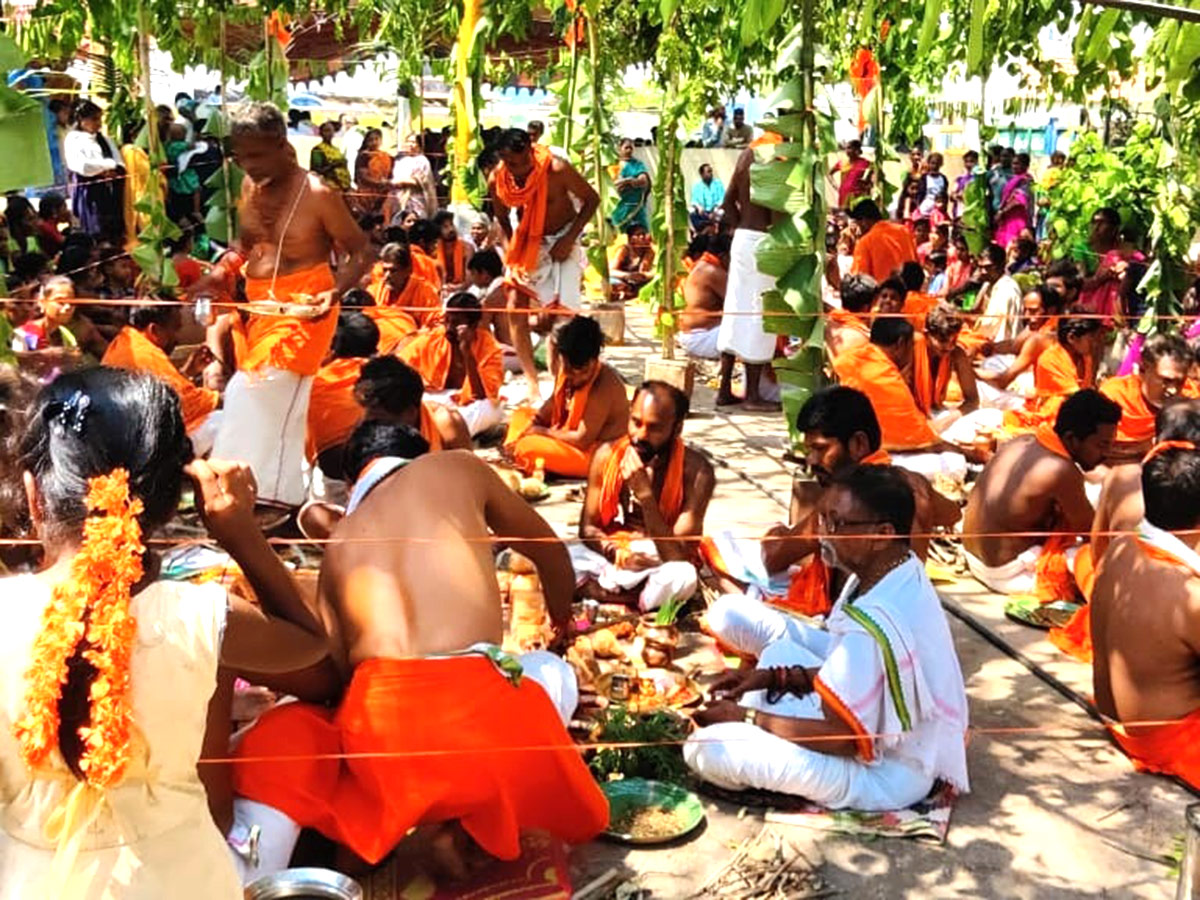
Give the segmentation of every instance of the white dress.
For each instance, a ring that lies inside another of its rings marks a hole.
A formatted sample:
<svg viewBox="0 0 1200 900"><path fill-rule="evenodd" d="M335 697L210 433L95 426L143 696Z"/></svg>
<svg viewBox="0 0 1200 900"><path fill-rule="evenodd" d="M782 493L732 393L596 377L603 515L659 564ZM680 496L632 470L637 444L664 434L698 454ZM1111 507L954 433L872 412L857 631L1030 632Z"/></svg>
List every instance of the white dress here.
<svg viewBox="0 0 1200 900"><path fill-rule="evenodd" d="M0 579L4 626L0 631L0 900L51 898L62 900L239 900L243 895L229 849L210 816L205 791L195 769L204 736L208 704L215 687L220 640L228 602L224 589L215 585L200 586L162 581L153 583L132 599L132 611L138 622L138 639L132 655L132 707L137 732L144 742L145 754L136 754L123 783L105 793L101 802L78 810L78 820L87 824L59 855L52 825L77 783L55 750L46 768L31 773L22 762L12 723L24 713L25 672L52 588L36 576L26 575Z"/></svg>

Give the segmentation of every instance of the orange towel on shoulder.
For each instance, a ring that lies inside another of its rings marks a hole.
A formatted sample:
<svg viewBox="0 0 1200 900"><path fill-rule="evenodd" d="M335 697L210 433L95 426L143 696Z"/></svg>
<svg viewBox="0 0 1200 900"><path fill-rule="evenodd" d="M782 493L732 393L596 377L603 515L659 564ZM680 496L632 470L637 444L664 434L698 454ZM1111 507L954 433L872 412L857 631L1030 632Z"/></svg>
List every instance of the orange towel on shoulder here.
<svg viewBox="0 0 1200 900"><path fill-rule="evenodd" d="M523 185L518 185L515 178L502 161L493 173L496 193L501 202L511 209L520 209L520 219L507 248L505 260L510 269L520 275L529 275L537 270L545 226L549 175L553 156L548 147L536 144L531 147L533 166Z"/></svg>
<svg viewBox="0 0 1200 900"><path fill-rule="evenodd" d="M841 384L860 390L869 397L881 425L884 445L893 450L914 450L928 447L938 442L938 437L931 427L900 371L882 349L872 343L846 351L833 361L833 368Z"/></svg>
<svg viewBox="0 0 1200 900"><path fill-rule="evenodd" d="M904 263L918 261L916 247L910 232L903 224L887 221L878 221L855 245L851 270L855 274L868 274L879 283L897 273Z"/></svg>
<svg viewBox="0 0 1200 900"><path fill-rule="evenodd" d="M247 348L245 357L238 362L243 371L252 372L267 366L305 376L316 374L328 352L336 329L338 317L336 309L316 320L277 316L251 315L245 327ZM288 303L297 294L315 295L335 288L334 274L326 262L276 278L272 292L272 280L246 278L245 289L247 298L250 302L273 299Z"/></svg>
<svg viewBox="0 0 1200 900"><path fill-rule="evenodd" d="M606 528L614 522L620 510L620 496L626 482L621 471L625 454L635 452L628 437L623 437L615 442L602 474L599 517L601 525ZM667 525L674 526L682 510L684 497L683 475L686 450L683 440L676 438L671 450L660 494L657 498L660 512Z"/></svg>
<svg viewBox="0 0 1200 900"><path fill-rule="evenodd" d="M1136 735L1130 734L1124 726L1114 722L1108 725L1112 737L1129 758L1137 770L1176 776L1195 788L1200 788L1200 710L1196 710L1177 723L1138 727Z"/></svg>
<svg viewBox="0 0 1200 900"><path fill-rule="evenodd" d="M608 804L544 691L528 677L515 686L488 660L477 655L447 659L372 659L358 665L337 712L305 703L288 704L266 713L239 744L233 775L236 793L273 807L352 850L372 864L379 862L417 825L457 820L486 853L507 861L519 857L522 830L544 830L569 843L586 843L608 825Z"/></svg>
<svg viewBox="0 0 1200 900"><path fill-rule="evenodd" d="M398 352L399 358L410 365L420 373L428 390L435 391L445 390L452 359L453 348L443 326L433 326L424 329L411 341ZM503 350L491 332L481 328L477 330L472 350L486 397L493 400L498 398L503 379ZM475 396L469 379L464 372L462 385L456 399L461 406L484 398Z"/></svg>
<svg viewBox="0 0 1200 900"><path fill-rule="evenodd" d="M179 397L186 431L190 432L202 424L211 412L217 408L220 398L219 392L197 386L187 379L172 363L166 352L151 341L141 332L130 326L124 326L108 346L101 362L104 366L145 372L154 376L172 388Z"/></svg>
<svg viewBox="0 0 1200 900"><path fill-rule="evenodd" d="M367 358L339 358L331 361L320 369L314 379L311 391L307 416L306 457L310 463L314 462L320 453L347 441L363 417L364 411L354 396L354 389Z"/></svg>
<svg viewBox="0 0 1200 900"><path fill-rule="evenodd" d="M930 357L927 341L922 333L918 333L914 335L913 358L913 395L919 409L927 416L934 410L942 407L945 403L950 381L951 369L949 359L940 359L936 376L932 372L933 363Z"/></svg>
<svg viewBox="0 0 1200 900"><path fill-rule="evenodd" d="M444 241L439 240L437 247L437 262L445 276L445 283L452 284L462 284L466 279L466 271L464 259L464 243L460 240L455 241L453 252L448 261Z"/></svg>
<svg viewBox="0 0 1200 900"><path fill-rule="evenodd" d="M435 421L430 403L422 402L420 409L420 417L419 430L430 446L430 452L436 452L443 449L443 440Z"/></svg>
<svg viewBox="0 0 1200 900"><path fill-rule="evenodd" d="M410 255L412 263L413 275L431 285L436 291L440 291L442 284L442 279L438 269L437 262L422 249L414 245L410 245Z"/></svg>
<svg viewBox="0 0 1200 900"><path fill-rule="evenodd" d="M1155 436L1157 411L1151 408L1144 398L1140 376L1134 372L1126 375L1109 378L1100 386L1100 392L1120 406L1123 411L1116 434L1116 442L1141 443L1153 441ZM1184 397L1196 397L1197 393L1195 385L1188 380L1180 394Z"/></svg>

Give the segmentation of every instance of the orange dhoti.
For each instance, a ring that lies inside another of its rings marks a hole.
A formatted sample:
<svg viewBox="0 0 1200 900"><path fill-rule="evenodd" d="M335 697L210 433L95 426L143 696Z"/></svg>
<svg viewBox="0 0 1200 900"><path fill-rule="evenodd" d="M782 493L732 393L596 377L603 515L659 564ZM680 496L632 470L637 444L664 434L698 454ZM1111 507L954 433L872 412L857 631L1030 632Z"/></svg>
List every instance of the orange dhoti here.
<svg viewBox="0 0 1200 900"><path fill-rule="evenodd" d="M1176 776L1195 788L1200 788L1200 710L1196 710L1176 723L1136 727L1136 735L1131 734L1120 724L1110 723L1108 727L1115 742L1127 754L1137 770Z"/></svg>
<svg viewBox="0 0 1200 900"><path fill-rule="evenodd" d="M504 444L509 447L518 468L527 473L533 472L538 458L543 459L546 473L572 478L587 478L592 452L586 451L557 439L542 435L521 435L532 424L537 412L529 407L521 407L513 412Z"/></svg>
<svg viewBox="0 0 1200 900"><path fill-rule="evenodd" d="M373 864L381 860L416 826L456 820L489 855L510 860L520 855L519 833L528 829L544 830L572 844L591 840L608 825L608 804L566 731L559 714L545 691L528 676L516 687L486 657L468 656L445 659L370 660L358 666L337 712L302 703L288 704L265 715L240 744L234 771L235 790L240 795L282 811L303 827L313 827Z"/></svg>

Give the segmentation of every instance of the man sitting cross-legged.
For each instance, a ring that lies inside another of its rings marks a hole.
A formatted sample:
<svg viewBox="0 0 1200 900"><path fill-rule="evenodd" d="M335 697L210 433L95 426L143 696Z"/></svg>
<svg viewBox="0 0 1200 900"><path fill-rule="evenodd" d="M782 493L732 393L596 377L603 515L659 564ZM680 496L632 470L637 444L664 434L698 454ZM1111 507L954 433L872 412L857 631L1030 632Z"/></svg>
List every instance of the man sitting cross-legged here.
<svg viewBox="0 0 1200 900"><path fill-rule="evenodd" d="M505 451L525 474L533 473L540 458L548 474L577 478L587 477L592 452L603 442L614 440L625 433L630 408L625 385L617 371L600 359L604 336L597 321L587 316L574 316L556 330L553 337L556 353L557 371L553 395L536 411L528 407L520 407L512 414L505 442Z"/></svg>
<svg viewBox="0 0 1200 900"><path fill-rule="evenodd" d="M688 399L677 389L663 382L649 381L642 384L633 398L627 436L600 447L592 458L580 530L583 543L570 546L578 582L584 593L606 601L636 603L644 611L655 610L668 601L689 599L697 588L697 572L692 562L698 550L696 539L702 533L705 513L715 485L715 474L705 457L685 445L680 435L688 412Z"/></svg>
<svg viewBox="0 0 1200 900"><path fill-rule="evenodd" d="M1186 341L1179 335L1157 334L1147 340L1142 349L1136 372L1107 379L1100 386L1100 392L1121 406L1122 414L1110 456L1110 462L1140 460L1154 443L1156 417L1166 401L1179 395L1194 394L1194 388L1187 383L1194 356Z"/></svg>
<svg viewBox="0 0 1200 900"><path fill-rule="evenodd" d="M1111 541L1118 535L1135 531L1145 515L1141 484L1142 465L1140 461L1109 466L1098 498L1089 541L1076 556L1073 571L1076 582L1085 599L1091 600L1099 561L1103 558ZM1176 399L1165 404L1157 416L1156 440L1160 443L1177 441L1200 442L1200 399ZM1090 605L1083 605L1063 627L1050 629L1049 639L1058 648L1082 661L1091 662L1093 655L1090 627Z"/></svg>
<svg viewBox="0 0 1200 900"><path fill-rule="evenodd" d="M472 842L492 857L518 858L520 831L539 828L573 844L592 840L608 823L608 805L565 729L577 702L576 678L566 662L543 650L513 658L499 650L504 628L491 541L497 535L536 565L553 625L563 637L569 626L573 579L568 554L550 527L473 454L459 450L426 456L427 444L414 429L371 421L356 430L346 456L347 470L357 479L346 518L335 529L321 568L319 599L346 689L336 710L295 702L268 712L241 741L234 773L239 822L265 824L256 877L285 868L300 827L313 827L374 865L416 828L418 840L428 826L432 861L449 876L463 876Z"/></svg>
<svg viewBox="0 0 1200 900"><path fill-rule="evenodd" d="M1033 434L1020 436L1002 445L984 469L969 497L964 518L964 546L970 571L984 585L1000 594L1035 595L1044 602L1075 600L1076 592L1069 565L1078 536L1088 534L1095 513L1086 495L1084 473L1100 465L1109 452L1121 414L1120 407L1094 390L1082 390L1068 398L1059 410L1053 427L1044 422Z"/></svg>
<svg viewBox="0 0 1200 900"><path fill-rule="evenodd" d="M934 588L909 544L915 506L907 477L892 466L861 466L836 476L821 501L821 527L827 552L850 576L824 628L814 628L775 610L739 636L735 650L758 659L757 668L734 672L714 688L714 701L695 718L703 726L690 737L684 749L685 762L701 778L729 790L755 788L801 796L828 807L880 810L904 808L926 796L939 777L961 791L968 789L965 741L968 713L964 684L950 631Z"/></svg>
<svg viewBox="0 0 1200 900"><path fill-rule="evenodd" d="M473 437L502 422L503 410L498 393L503 382L503 351L491 332L481 326L483 314L480 300L471 294L463 292L452 296L446 301L444 321L425 327L396 354L421 374L427 390L440 401L456 404Z"/></svg>
<svg viewBox="0 0 1200 900"><path fill-rule="evenodd" d="M1107 718L1113 737L1139 770L1176 775L1194 788L1200 788L1200 608L1200 453L1190 440L1157 444L1143 465L1141 483L1145 517L1134 533L1114 537L1100 563L1091 605L1091 632L1094 645L1094 691L1098 710Z"/></svg>
<svg viewBox="0 0 1200 900"><path fill-rule="evenodd" d="M836 597L833 573L820 555L818 505L834 477L859 465L890 465L890 456L881 449L880 427L867 396L851 388L835 386L817 392L805 402L797 417L797 428L803 435L807 468L814 481L797 483L792 495L791 526L778 525L768 530L764 539L751 540L720 532L706 537L702 545L708 565L722 577L723 585L739 589L720 598L710 607L706 617L708 629L721 640L727 630L743 629L742 618L755 618L763 608L758 598L765 593L767 602L810 616L828 614ZM960 517L957 505L934 490L923 476L904 470L915 497L914 552L923 560L927 553L930 533L936 528L953 526Z"/></svg>

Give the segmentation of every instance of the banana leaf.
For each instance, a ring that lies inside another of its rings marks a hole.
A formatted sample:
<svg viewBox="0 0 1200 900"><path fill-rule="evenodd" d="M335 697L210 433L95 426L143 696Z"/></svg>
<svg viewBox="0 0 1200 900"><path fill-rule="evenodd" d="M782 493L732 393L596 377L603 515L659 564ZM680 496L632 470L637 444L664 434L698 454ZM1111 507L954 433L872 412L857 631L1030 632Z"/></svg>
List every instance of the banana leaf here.
<svg viewBox="0 0 1200 900"><path fill-rule="evenodd" d="M807 209L811 202L811 187L808 176L810 168L797 161L775 161L751 166L751 201L759 205L782 213L795 214Z"/></svg>
<svg viewBox="0 0 1200 900"><path fill-rule="evenodd" d="M827 385L828 381L824 367L824 346L818 348L806 347L793 356L773 360L773 369L781 390L781 400L792 446L795 450L802 446L802 435L795 429L800 409L813 394Z"/></svg>
<svg viewBox="0 0 1200 900"><path fill-rule="evenodd" d="M969 181L963 192L963 208L961 216L963 234L973 255L979 254L990 240L991 235L987 207L989 193L986 175L978 175Z"/></svg>
<svg viewBox="0 0 1200 900"><path fill-rule="evenodd" d="M780 278L788 274L802 257L812 252L813 235L811 227L801 214L780 221L771 228L756 250L757 270L775 278Z"/></svg>

